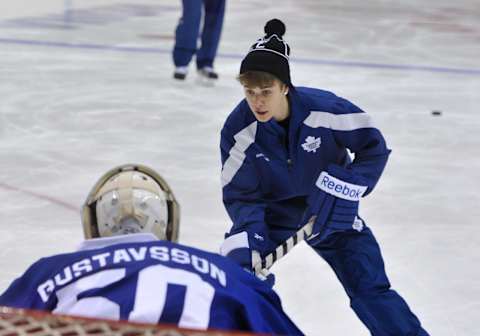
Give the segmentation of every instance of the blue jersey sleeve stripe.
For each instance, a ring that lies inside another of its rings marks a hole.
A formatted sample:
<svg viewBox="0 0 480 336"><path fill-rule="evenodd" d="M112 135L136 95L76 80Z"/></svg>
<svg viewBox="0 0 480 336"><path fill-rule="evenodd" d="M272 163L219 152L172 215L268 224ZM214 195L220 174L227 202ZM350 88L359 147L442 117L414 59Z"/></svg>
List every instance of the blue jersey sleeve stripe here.
<svg viewBox="0 0 480 336"><path fill-rule="evenodd" d="M350 131L363 128L375 128L372 120L370 116L365 113L334 114L333 113L318 111L310 111L310 115L304 120L304 124L310 127L315 128L323 127L333 129L331 130L346 131Z"/></svg>
<svg viewBox="0 0 480 336"><path fill-rule="evenodd" d="M239 132L234 136L235 141L234 145L229 152L229 155L224 164L222 171L221 177L222 183L222 188L229 184L235 175L241 167L246 156L245 152L250 145L255 141L255 137L257 128L257 122L255 121Z"/></svg>

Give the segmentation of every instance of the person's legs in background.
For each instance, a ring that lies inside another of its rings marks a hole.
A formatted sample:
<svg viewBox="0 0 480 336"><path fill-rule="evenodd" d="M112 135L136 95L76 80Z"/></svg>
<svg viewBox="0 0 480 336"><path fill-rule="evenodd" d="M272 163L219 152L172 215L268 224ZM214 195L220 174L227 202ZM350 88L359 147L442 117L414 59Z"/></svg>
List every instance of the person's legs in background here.
<svg viewBox="0 0 480 336"><path fill-rule="evenodd" d="M211 79L218 79L218 74L213 71L213 64L217 51L221 35L225 10L225 0L204 0L204 4L205 16L203 24L201 39L201 46L197 53L196 58L197 68L201 75L205 76Z"/></svg>
<svg viewBox="0 0 480 336"><path fill-rule="evenodd" d="M188 70L188 66L193 56L197 50L197 42L199 34L203 1L201 0L182 0L183 8L182 16L180 19L175 32L175 43L173 51L173 60L175 67L174 78L182 80L186 77Z"/></svg>

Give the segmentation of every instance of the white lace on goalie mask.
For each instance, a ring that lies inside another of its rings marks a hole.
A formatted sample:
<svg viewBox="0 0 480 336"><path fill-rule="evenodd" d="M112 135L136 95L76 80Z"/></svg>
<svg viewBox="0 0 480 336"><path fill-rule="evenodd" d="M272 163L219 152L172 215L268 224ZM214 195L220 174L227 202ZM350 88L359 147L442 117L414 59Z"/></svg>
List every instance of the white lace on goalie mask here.
<svg viewBox="0 0 480 336"><path fill-rule="evenodd" d="M166 232L168 220L168 211L165 193L161 189L154 181L147 181L155 184L157 190L154 192L129 186L120 187L107 192L99 197L96 204L96 212L98 229L100 237L104 237L134 233L152 233L160 239L166 239ZM131 174L127 178L145 180L146 175L139 172L127 172L121 174ZM137 184L132 180L132 185Z"/></svg>

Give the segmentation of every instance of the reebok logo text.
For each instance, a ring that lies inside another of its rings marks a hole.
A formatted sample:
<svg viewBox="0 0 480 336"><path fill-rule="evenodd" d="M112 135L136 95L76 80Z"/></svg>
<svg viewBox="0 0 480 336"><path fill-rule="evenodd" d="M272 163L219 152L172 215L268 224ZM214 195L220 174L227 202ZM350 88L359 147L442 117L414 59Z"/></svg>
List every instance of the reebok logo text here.
<svg viewBox="0 0 480 336"><path fill-rule="evenodd" d="M359 201L362 196L365 192L367 188L366 186L357 185L346 182L336 178L332 176L325 172L322 172L319 177L316 183L317 187L326 192L336 197L352 201Z"/></svg>

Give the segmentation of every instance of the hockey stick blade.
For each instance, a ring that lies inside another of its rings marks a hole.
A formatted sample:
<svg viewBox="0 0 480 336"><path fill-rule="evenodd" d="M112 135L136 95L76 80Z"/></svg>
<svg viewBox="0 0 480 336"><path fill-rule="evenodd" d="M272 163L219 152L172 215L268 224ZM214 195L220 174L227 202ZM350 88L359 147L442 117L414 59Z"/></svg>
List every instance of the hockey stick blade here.
<svg viewBox="0 0 480 336"><path fill-rule="evenodd" d="M275 250L271 253L267 255L259 262L255 264L254 268L255 274L261 274L262 270L266 270L270 268L274 263L285 255L290 251L299 243L304 240L311 235L316 216L312 216L308 222L302 227L293 235L286 240L281 244L277 246Z"/></svg>

